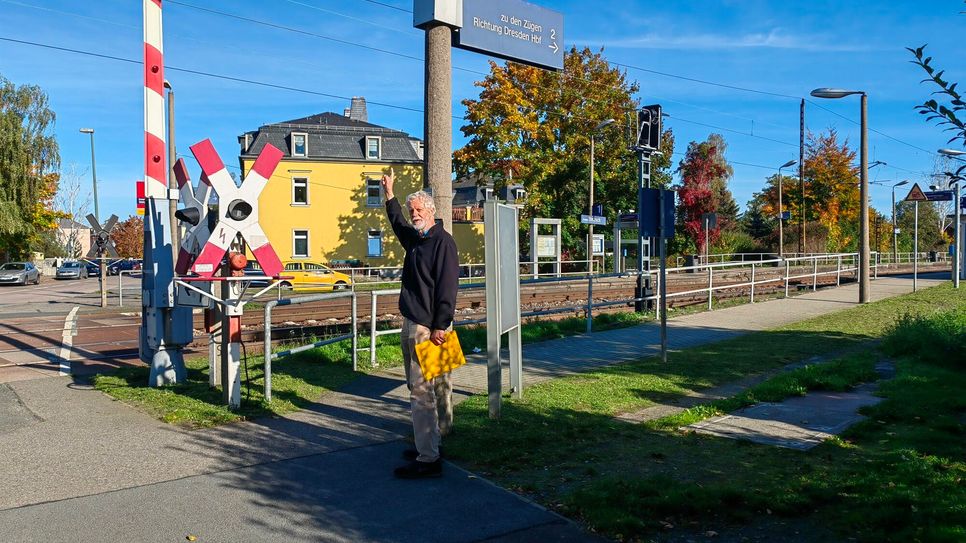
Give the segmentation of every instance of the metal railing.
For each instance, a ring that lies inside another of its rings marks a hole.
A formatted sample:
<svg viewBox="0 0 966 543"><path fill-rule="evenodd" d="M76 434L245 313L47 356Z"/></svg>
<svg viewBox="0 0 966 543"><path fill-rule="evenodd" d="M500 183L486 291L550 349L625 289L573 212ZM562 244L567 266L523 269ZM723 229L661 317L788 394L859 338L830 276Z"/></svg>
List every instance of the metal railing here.
<svg viewBox="0 0 966 543"><path fill-rule="evenodd" d="M357 302L356 293L351 291L343 291L279 300L274 300L267 303L264 309L264 334L263 345L264 349L265 397L266 401L271 401L271 364L273 360L333 343L350 339L352 343L351 351L353 371L357 371L358 334L357 327ZM293 305L341 298L351 298L351 329L350 333L273 353L271 343L272 329L271 322L271 314L273 307L281 305Z"/></svg>
<svg viewBox="0 0 966 543"><path fill-rule="evenodd" d="M131 276L142 273L142 270L120 270L118 273L118 290L119 306L123 306L123 296L124 288L122 279L125 274L127 274ZM136 291L141 289L141 285L134 287L129 287L128 290L134 290Z"/></svg>

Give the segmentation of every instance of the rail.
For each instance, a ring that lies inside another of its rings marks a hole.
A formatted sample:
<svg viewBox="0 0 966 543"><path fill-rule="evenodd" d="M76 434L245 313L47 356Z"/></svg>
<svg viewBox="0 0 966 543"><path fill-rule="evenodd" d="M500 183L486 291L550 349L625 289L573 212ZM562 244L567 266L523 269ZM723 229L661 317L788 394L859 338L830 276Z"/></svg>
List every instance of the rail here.
<svg viewBox="0 0 966 543"><path fill-rule="evenodd" d="M356 293L351 291L344 291L268 301L264 309L264 337L263 341L265 386L264 394L266 401L271 401L271 364L273 360L340 341L351 339L352 345L352 357L353 371L357 371L358 334L357 329L357 300ZM341 298L351 298L351 329L350 333L285 350L274 354L271 345L271 314L273 307L281 305L293 305Z"/></svg>
<svg viewBox="0 0 966 543"><path fill-rule="evenodd" d="M142 270L120 270L118 274L118 284L119 306L123 307L123 296L124 288L122 279L125 274L127 274L133 277L134 274L138 274L142 273ZM140 286L135 287L129 287L128 290L140 290Z"/></svg>

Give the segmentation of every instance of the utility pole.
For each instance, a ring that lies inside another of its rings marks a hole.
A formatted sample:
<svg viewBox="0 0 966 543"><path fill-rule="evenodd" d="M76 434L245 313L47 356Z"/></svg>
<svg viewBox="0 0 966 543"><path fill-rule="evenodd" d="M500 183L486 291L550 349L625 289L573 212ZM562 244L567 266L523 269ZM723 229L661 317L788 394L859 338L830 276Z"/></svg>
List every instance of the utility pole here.
<svg viewBox="0 0 966 543"><path fill-rule="evenodd" d="M452 28L444 23L434 22L425 27L425 54L424 91L425 95L424 132L425 148L424 165L424 186L430 187L437 209L437 217L442 219L445 231L452 232L452 85L451 77L452 65Z"/></svg>

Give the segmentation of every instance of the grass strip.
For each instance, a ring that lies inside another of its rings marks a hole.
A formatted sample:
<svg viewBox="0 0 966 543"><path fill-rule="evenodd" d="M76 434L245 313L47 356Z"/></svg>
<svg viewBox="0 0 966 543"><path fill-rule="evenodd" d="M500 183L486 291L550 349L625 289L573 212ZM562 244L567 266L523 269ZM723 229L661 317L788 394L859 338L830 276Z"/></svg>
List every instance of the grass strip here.
<svg viewBox="0 0 966 543"><path fill-rule="evenodd" d="M870 419L807 453L617 421L613 414L670 400L684 392L721 384L820 354L852 349L872 349L880 337L886 346L905 330L902 318L920 319L924 328L965 327L946 315L966 309L966 291L943 286L854 308L812 320L715 344L671 353L670 364L661 365L652 359L548 382L529 388L522 400L505 399L501 420L489 420L485 397L472 397L457 407L457 432L446 440L447 454L473 469L617 540L639 540L670 532L683 539L740 524L782 523L793 517L810 526L864 541L961 541L966 539L966 469L963 449L966 377L961 366L954 368L908 354L896 360L897 376L879 389L886 400L863 411ZM848 356L826 367L794 372L758 386L734 401L736 406L755 399L784 397L811 387L839 387L871 377L870 366L876 355L872 351ZM775 533L776 539L789 540L793 534Z"/></svg>

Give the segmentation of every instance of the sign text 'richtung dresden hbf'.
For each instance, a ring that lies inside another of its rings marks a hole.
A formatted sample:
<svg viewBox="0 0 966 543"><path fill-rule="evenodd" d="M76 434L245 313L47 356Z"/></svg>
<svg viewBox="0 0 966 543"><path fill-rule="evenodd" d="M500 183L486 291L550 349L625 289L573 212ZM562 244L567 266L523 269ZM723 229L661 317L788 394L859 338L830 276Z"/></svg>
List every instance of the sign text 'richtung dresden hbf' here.
<svg viewBox="0 0 966 543"><path fill-rule="evenodd" d="M563 14L518 0L463 0L463 24L456 34L456 47L471 50L510 60L556 70L562 69L564 52L563 35Z"/></svg>

